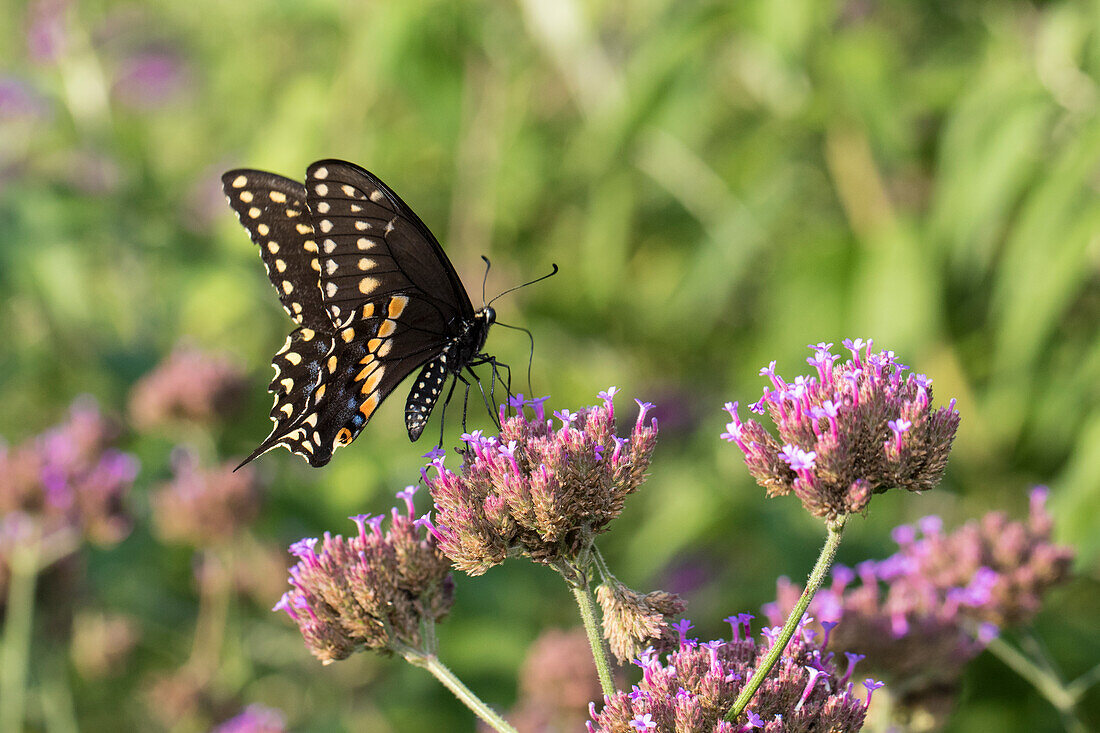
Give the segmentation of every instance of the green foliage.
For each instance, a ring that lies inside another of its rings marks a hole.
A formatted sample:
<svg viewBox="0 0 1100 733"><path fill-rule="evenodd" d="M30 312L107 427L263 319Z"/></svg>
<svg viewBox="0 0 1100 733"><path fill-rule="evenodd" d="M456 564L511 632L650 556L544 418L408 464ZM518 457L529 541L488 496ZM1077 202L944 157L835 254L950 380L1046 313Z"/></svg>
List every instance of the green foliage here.
<svg viewBox="0 0 1100 733"><path fill-rule="evenodd" d="M784 373L796 373L810 343L868 336L935 380L937 402L958 397L963 423L944 486L923 497L882 496L866 520L851 522L841 562L883 555L891 525L936 512L951 526L996 506L1022 517L1030 484L1049 483L1059 539L1079 547L1081 581L1094 592L1100 545L1100 16L1089 2L722 2L527 0L520 2L232 2L27 4L0 2L0 81L18 84L35 102L30 112L0 105L0 434L13 443L58 420L76 394L93 393L107 408L124 412L129 387L181 340L233 354L252 371L252 396L240 420L207 438L223 457L245 455L266 432L268 361L288 330L251 245L220 198L218 175L242 165L299 177L312 160L337 156L363 164L401 193L440 238L478 304L483 254L492 259L488 295L561 266L559 276L497 302L499 318L535 332L534 390L573 410L612 383L665 409L651 477L602 545L609 561L634 587L670 583L677 567L704 567L710 579L686 593L701 634L721 634L719 618L772 599L776 575L805 573L822 533L792 501L766 502L731 447L719 440L725 399L754 400L763 383L756 370L774 358ZM229 609L225 654L216 681L221 700L281 706L295 730L470 730L469 717L428 676L393 660L362 657L321 669L283 619L243 600ZM78 681L72 704L88 730L149 727L149 683L185 661L197 606L188 553L161 545L139 521L135 534L115 549L91 554L86 604L139 616L144 637L123 679ZM260 461L274 488L255 534L276 546L327 530L348 532L348 514L385 511L393 493L416 479L426 445L407 444L398 401L382 408L359 440L317 473L281 451ZM524 649L542 627L574 624L565 590L543 569L519 566L460 581L453 621L439 627L448 664L491 703L507 708ZM1057 730L1055 712L1003 666L989 662L961 702L954 729ZM177 437L133 434L128 447L144 461L135 503L140 517ZM28 29L45 6L59 7L63 47L52 61L32 53ZM1078 603L1067 620L1053 608L1038 630L1066 624L1083 630L1079 646L1100 654L1096 608ZM489 349L523 373L529 347L522 335L496 328ZM179 720L176 730L201 730L213 721L203 713ZM1063 673L1072 678L1091 663L1077 654ZM167 60L157 73L139 64L150 53ZM1011 699L992 692L1000 676L1014 685ZM1085 719L1100 726L1095 694Z"/></svg>

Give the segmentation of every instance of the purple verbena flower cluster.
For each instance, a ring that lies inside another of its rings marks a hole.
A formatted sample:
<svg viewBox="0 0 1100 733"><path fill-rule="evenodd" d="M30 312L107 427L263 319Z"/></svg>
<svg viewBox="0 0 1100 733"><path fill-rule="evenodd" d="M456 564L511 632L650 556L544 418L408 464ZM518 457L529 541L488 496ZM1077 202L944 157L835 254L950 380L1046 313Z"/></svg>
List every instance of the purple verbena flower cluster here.
<svg viewBox="0 0 1100 733"><path fill-rule="evenodd" d="M960 419L952 399L948 406L932 410L931 380L921 374L904 374L907 368L896 361L893 351L872 352L872 342L859 339L843 341L852 358L839 364L826 343L809 346L815 353L807 361L816 368L817 376L799 376L790 384L775 372L775 361L760 371L772 384L750 409L761 415L767 410L777 425L778 440L754 420L740 420L736 401L725 406L732 419L722 437L740 446L751 474L771 497L795 492L810 513L828 520L865 509L872 495L896 487L916 492L932 488L941 478Z"/></svg>
<svg viewBox="0 0 1100 733"><path fill-rule="evenodd" d="M602 404L573 412L562 410L547 418L543 406L544 399L524 400L522 394L508 401L518 414L507 418L502 405L500 438L483 436L480 431L462 436L467 446L459 473L446 469L441 451L430 453L437 475L423 474L437 508L437 526L432 529L442 550L460 570L478 576L513 552L526 555L537 562L555 565L577 558L621 511L626 497L637 489L644 480L657 435L656 420L646 420L651 404L639 402L639 411L628 439L615 434L614 387L600 394ZM529 419L526 407L534 413Z"/></svg>
<svg viewBox="0 0 1100 733"><path fill-rule="evenodd" d="M300 560L290 571L290 589L274 608L285 611L297 624L310 651L325 664L345 658L358 649L393 651L402 645L421 648L421 623L442 620L453 603L453 583L449 561L440 551L434 538L423 529L428 520L414 518L413 495L417 487L411 486L397 495L405 501L407 513L391 510L391 528L383 534L381 526L386 516L358 515L352 518L359 528L358 535L347 539L325 533L318 550L316 537L296 541L289 549Z"/></svg>
<svg viewBox="0 0 1100 733"><path fill-rule="evenodd" d="M992 512L947 534L939 517L926 517L913 526L901 525L892 532L900 550L884 560L861 562L854 570L840 565L833 567L832 584L818 592L809 609L823 622L836 626L830 636L830 648L836 652L858 650L866 655L869 668L888 679L901 697L918 696L935 687L937 696L956 683L963 667L996 636L1000 628L1027 624L1039 609L1045 592L1068 577L1073 550L1050 542L1051 519L1045 508L1046 488L1038 488L1031 493L1030 516L1026 522L1012 522L1002 512ZM793 606L802 590L782 578L778 590L778 601L765 609L771 620L781 619Z"/></svg>
<svg viewBox="0 0 1100 733"><path fill-rule="evenodd" d="M606 699L598 712L594 703L590 707L591 722L587 723L589 733L635 733L647 731L696 731L702 733L747 733L758 728L768 733L814 731L857 731L862 727L872 692L882 684L866 680L866 696L859 695L851 681L856 661L849 656L842 669L832 654L824 651L827 640L803 622L776 666L745 709L745 721L727 722L722 719L780 632L778 628L763 629L764 642L759 644L751 637L751 615L741 614L727 618L733 629L732 639L705 642L685 637L692 624L685 621L679 623L680 645L663 659L649 649L634 662L642 669L642 680L628 692L620 692Z"/></svg>
<svg viewBox="0 0 1100 733"><path fill-rule="evenodd" d="M240 401L247 386L246 378L240 366L227 356L209 353L190 346L182 345L176 347L166 359L134 385L130 397L130 413L135 425L143 429L165 427L181 422L209 423L230 413Z"/></svg>
<svg viewBox="0 0 1100 733"><path fill-rule="evenodd" d="M202 468L191 453L179 449L172 458L174 478L153 495L151 502L154 522L160 536L165 540L186 543L199 547L226 542L232 539L258 515L261 502L261 493L256 474L250 465L235 470L236 461L229 461L213 468Z"/></svg>
<svg viewBox="0 0 1100 733"><path fill-rule="evenodd" d="M56 533L78 533L96 542L110 544L120 541L129 532L131 521L122 504L137 475L138 463L134 457L112 447L120 432L118 425L103 415L93 400L82 398L74 402L67 421L11 448L0 445L0 514L6 527L19 534L44 539ZM7 531L0 527L0 546Z"/></svg>

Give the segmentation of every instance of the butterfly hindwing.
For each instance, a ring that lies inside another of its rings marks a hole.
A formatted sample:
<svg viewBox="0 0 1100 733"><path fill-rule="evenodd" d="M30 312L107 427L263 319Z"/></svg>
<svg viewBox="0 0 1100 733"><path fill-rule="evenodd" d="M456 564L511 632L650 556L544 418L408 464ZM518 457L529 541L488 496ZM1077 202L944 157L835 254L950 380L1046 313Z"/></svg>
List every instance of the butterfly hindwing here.
<svg viewBox="0 0 1100 733"><path fill-rule="evenodd" d="M223 189L231 206L257 246L270 279L284 308L296 324L330 332L332 327L322 301L319 283L320 266L312 222L307 205L305 187L298 182L273 174L255 170L239 169L227 172L222 178Z"/></svg>
<svg viewBox="0 0 1100 733"><path fill-rule="evenodd" d="M414 382L406 401L405 420L410 440L415 441L420 437L426 425L431 412L443 390L449 373L446 354L427 362Z"/></svg>
<svg viewBox="0 0 1100 733"><path fill-rule="evenodd" d="M326 373L325 368L335 348L333 337L306 327L299 327L288 336L284 345L271 360L275 373L268 390L275 396L271 416L274 426L269 435L244 463L277 446L282 445L311 461L316 446L298 430L315 406L315 395Z"/></svg>

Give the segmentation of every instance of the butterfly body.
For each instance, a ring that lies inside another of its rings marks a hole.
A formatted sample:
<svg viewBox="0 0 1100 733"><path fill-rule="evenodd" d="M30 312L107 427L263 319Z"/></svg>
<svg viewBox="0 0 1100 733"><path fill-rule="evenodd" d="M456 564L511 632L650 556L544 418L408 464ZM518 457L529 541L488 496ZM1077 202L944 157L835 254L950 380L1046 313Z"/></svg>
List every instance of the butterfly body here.
<svg viewBox="0 0 1100 733"><path fill-rule="evenodd" d="M411 440L418 439L448 379L461 379L464 369L493 359L481 352L496 314L488 306L475 312L459 277L434 236L412 210L376 176L351 163L327 159L309 166L304 184L274 174L252 170L232 170L223 176L223 187L230 204L256 244L280 301L297 326L272 362L276 374L268 389L275 395L272 432L244 463L281 444L316 466L326 465L335 449L354 441L384 399L414 370L421 369L406 401L406 426Z"/></svg>

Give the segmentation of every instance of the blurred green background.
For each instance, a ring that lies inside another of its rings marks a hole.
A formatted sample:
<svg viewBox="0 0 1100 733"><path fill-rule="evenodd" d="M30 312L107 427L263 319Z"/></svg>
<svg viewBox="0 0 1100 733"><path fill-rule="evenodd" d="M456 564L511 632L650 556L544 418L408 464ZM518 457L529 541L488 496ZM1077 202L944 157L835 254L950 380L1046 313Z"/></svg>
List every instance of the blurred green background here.
<svg viewBox="0 0 1100 733"><path fill-rule="evenodd" d="M37 2L2 1L0 17L0 434L13 444L60 420L72 398L90 392L108 410L124 415L129 388L182 340L235 357L252 376L248 404L231 425L206 437L223 457L246 455L267 432L269 360L289 329L250 242L221 197L220 172L244 165L300 178L312 160L334 156L363 164L400 192L439 237L479 305L483 254L492 259L488 295L561 266L560 275L497 301L498 317L534 332L533 390L572 410L612 383L622 388L621 410L633 396L658 403L662 432L650 479L600 545L621 579L639 589L676 585L691 603L688 614L706 639L728 632L719 619L772 599L777 575L802 576L813 562L823 531L792 499L765 500L722 433L724 400L754 401L764 384L756 371L773 358L786 376L805 371L806 343L868 336L935 381L937 402L957 397L963 422L943 486L923 496L882 495L849 531L839 559L849 564L890 553L889 528L935 512L952 527L995 507L1022 518L1032 484L1050 484L1058 539L1078 547L1078 580L1053 595L1035 630L1066 678L1075 677L1100 659L1097 565L1100 536L1100 3L1082 2L808 0L723 2L527 0L515 2ZM294 627L257 601L234 600L215 684L219 700L278 706L294 730L473 730L472 719L432 678L398 661L365 655L325 668L308 656ZM149 491L168 477L172 436L131 433L125 445L143 461L132 504L139 520L129 538L114 548L89 551L84 604L138 617L143 636L121 677L72 681L73 704L83 730L157 729L147 688L187 659L197 606L191 551L159 542L146 522ZM260 459L269 499L252 533L270 547L350 526L348 514L387 511L395 491L416 480L427 442L409 445L402 424L403 392L384 406L358 441L317 472L283 450ZM547 569L513 561L479 579L459 578L454 615L441 629L442 658L488 701L505 709L515 700L515 670L540 629L577 624L565 587ZM1054 708L997 660L983 656L969 669L950 730L1061 730ZM496 328L488 349L523 372L529 347L523 335ZM201 730L218 720L200 709L174 729ZM1081 716L1100 727L1100 694L1085 698Z"/></svg>

